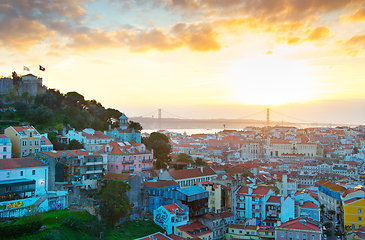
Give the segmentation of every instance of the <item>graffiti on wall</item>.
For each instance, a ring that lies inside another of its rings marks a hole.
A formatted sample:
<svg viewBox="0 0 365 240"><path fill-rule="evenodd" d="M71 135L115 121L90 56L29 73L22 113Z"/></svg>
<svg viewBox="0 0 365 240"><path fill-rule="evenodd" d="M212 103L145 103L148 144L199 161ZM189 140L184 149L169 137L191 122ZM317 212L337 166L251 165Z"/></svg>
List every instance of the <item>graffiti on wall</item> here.
<svg viewBox="0 0 365 240"><path fill-rule="evenodd" d="M16 202L10 203L6 205L8 210L12 209L13 208L23 207L24 206L24 202L23 201L20 201Z"/></svg>
<svg viewBox="0 0 365 240"><path fill-rule="evenodd" d="M59 210L63 209L63 204L62 203L58 203L56 204L52 204L51 206L51 210Z"/></svg>

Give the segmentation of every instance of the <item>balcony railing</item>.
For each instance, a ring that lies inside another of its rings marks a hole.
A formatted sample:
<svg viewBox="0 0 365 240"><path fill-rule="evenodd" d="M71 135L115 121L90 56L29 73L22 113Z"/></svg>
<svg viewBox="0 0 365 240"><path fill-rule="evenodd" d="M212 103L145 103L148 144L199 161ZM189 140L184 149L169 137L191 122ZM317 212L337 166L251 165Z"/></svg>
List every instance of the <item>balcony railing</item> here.
<svg viewBox="0 0 365 240"><path fill-rule="evenodd" d="M143 159L142 162L153 162L153 159Z"/></svg>
<svg viewBox="0 0 365 240"><path fill-rule="evenodd" d="M141 170L145 171L148 170L152 170L154 168L152 167L146 167Z"/></svg>
<svg viewBox="0 0 365 240"><path fill-rule="evenodd" d="M134 172L134 169L124 169L121 171L126 173L129 172Z"/></svg>
<svg viewBox="0 0 365 240"><path fill-rule="evenodd" d="M94 161L96 162L93 161L91 162L85 162L85 165L98 165L103 164L103 161Z"/></svg>

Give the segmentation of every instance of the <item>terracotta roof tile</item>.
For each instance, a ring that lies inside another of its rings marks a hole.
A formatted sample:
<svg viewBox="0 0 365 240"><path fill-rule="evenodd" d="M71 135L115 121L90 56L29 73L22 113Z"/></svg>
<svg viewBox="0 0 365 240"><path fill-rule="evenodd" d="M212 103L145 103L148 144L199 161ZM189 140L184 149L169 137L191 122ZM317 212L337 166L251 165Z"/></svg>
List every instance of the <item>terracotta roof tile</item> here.
<svg viewBox="0 0 365 240"><path fill-rule="evenodd" d="M203 172L201 172L201 168L200 167L198 168L188 169L172 171L169 172L172 177L176 180L188 178L192 178L206 176L217 175L216 172L209 167L203 167Z"/></svg>
<svg viewBox="0 0 365 240"><path fill-rule="evenodd" d="M24 157L22 158L14 158L4 159L0 159L0 170L12 169L23 168L42 167L48 166L46 164L33 157Z"/></svg>

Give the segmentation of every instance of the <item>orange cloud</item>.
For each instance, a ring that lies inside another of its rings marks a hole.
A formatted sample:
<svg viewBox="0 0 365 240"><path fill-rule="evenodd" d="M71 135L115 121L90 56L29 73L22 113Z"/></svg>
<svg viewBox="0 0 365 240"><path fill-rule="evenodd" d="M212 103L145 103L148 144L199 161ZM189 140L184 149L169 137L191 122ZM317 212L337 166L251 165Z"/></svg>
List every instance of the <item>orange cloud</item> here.
<svg viewBox="0 0 365 240"><path fill-rule="evenodd" d="M345 22L354 22L365 21L365 8L359 8L361 9L357 9L353 14L349 16L345 14L340 16L340 21Z"/></svg>
<svg viewBox="0 0 365 240"><path fill-rule="evenodd" d="M356 56L365 50L365 34L359 34L350 38L350 39L343 43L343 48L342 50L348 55L352 56Z"/></svg>
<svg viewBox="0 0 365 240"><path fill-rule="evenodd" d="M320 26L318 27L317 27L312 30L308 30L309 33L309 37L308 35L307 40L311 41L315 41L322 40L334 34L333 33L327 26Z"/></svg>

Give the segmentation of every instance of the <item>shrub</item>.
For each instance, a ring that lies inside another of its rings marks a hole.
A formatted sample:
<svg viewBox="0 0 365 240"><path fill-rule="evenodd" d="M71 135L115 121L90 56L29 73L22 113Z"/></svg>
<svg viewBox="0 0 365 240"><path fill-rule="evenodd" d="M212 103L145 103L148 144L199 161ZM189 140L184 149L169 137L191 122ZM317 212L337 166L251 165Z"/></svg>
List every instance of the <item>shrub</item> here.
<svg viewBox="0 0 365 240"><path fill-rule="evenodd" d="M45 240L61 240L61 238L55 233L51 232L46 234L40 239Z"/></svg>
<svg viewBox="0 0 365 240"><path fill-rule="evenodd" d="M24 234L32 234L40 229L42 225L42 222L40 221L35 221L31 222L28 222L20 224L2 224L0 227L0 237L15 237L20 236Z"/></svg>
<svg viewBox="0 0 365 240"><path fill-rule="evenodd" d="M84 226L83 220L80 218L76 217L72 215L69 216L69 217L64 220L61 224L61 226L65 226L75 230L82 230L82 229Z"/></svg>

